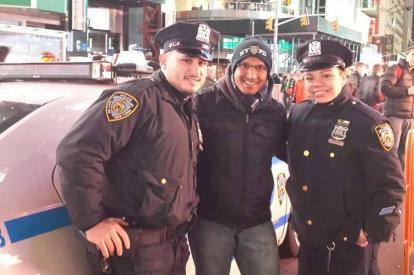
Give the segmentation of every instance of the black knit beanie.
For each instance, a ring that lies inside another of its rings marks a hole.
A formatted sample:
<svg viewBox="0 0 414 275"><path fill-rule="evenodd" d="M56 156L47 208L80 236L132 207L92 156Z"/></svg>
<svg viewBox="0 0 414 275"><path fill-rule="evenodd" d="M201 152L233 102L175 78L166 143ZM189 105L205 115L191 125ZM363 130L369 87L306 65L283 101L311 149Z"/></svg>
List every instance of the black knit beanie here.
<svg viewBox="0 0 414 275"><path fill-rule="evenodd" d="M268 74L272 68L272 53L270 48L260 36L249 37L242 40L239 44L234 50L231 63L231 69L233 74L239 62L248 57L255 57L260 59L264 62L268 69Z"/></svg>

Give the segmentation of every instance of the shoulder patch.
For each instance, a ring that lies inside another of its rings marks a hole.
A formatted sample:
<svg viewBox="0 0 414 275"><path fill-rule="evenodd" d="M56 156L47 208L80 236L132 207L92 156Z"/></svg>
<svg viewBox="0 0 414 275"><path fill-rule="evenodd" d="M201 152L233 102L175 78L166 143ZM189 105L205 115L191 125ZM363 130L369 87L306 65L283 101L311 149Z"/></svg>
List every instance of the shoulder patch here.
<svg viewBox="0 0 414 275"><path fill-rule="evenodd" d="M380 143L384 149L384 150L389 151L393 148L394 144L394 136L393 131L391 127L388 123L384 123L375 127L375 131L379 140Z"/></svg>
<svg viewBox="0 0 414 275"><path fill-rule="evenodd" d="M138 100L133 96L126 92L122 91L118 91L113 93L111 97L107 100L105 110L106 115L109 122L119 121L128 117L135 112L138 108L140 104Z"/></svg>

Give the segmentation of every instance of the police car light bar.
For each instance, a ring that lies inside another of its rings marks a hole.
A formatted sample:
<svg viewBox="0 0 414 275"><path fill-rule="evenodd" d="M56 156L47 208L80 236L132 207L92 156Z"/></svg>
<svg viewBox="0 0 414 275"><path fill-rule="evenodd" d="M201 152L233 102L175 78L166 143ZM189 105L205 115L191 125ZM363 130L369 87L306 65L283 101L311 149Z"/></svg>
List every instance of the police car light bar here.
<svg viewBox="0 0 414 275"><path fill-rule="evenodd" d="M56 62L34 63L0 63L0 81L22 79L75 79L98 80L109 80L113 78L112 73L112 67L110 62L100 61L94 61L90 62Z"/></svg>

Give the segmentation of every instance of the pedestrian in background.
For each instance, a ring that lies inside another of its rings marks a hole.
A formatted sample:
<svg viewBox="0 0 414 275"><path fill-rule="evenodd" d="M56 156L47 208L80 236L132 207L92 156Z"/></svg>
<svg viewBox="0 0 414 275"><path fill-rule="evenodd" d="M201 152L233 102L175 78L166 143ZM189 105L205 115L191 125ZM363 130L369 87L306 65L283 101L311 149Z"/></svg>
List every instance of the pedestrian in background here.
<svg viewBox="0 0 414 275"><path fill-rule="evenodd" d="M381 103L385 100L381 90L381 78L384 72L382 64L375 64L372 69L371 75L366 76L362 78L358 89L357 96L360 100L375 110L381 112L382 108Z"/></svg>
<svg viewBox="0 0 414 275"><path fill-rule="evenodd" d="M395 137L394 147L398 150L398 154L403 167L404 169L405 149L406 138L410 129L414 129L414 45L407 49L405 60L401 59L398 63L389 67L383 75L382 83L382 90L385 96L384 109L384 114L390 122L394 131Z"/></svg>
<svg viewBox="0 0 414 275"><path fill-rule="evenodd" d="M162 49L159 60L162 69L154 73L151 78L129 81L118 87L105 91L77 122L57 148L57 159L65 203L73 224L83 233L90 244L87 255L95 274L111 273L117 275L132 275L145 274L172 275L185 274L185 266L189 256L186 234L195 215L198 198L196 191L196 177L197 157L201 143L200 130L192 108L192 97L205 82L207 62L212 59L211 46L217 43L217 33L205 24L178 22L158 32L154 38L154 43ZM96 256L95 246L103 256L101 262Z"/></svg>
<svg viewBox="0 0 414 275"><path fill-rule="evenodd" d="M189 233L189 239L197 275L227 275L230 271L231 263L234 258L242 274L267 275L279 275L279 260L276 236L271 220L270 201L274 183L271 168L273 155L285 161L286 153L286 113L283 106L272 98L273 81L270 73L272 66L271 49L261 38L257 36L244 39L235 49L232 60L223 79L219 80L216 85L202 91L195 99L195 105L203 136L204 151L200 154L198 172L198 190L200 197L197 222Z"/></svg>
<svg viewBox="0 0 414 275"><path fill-rule="evenodd" d="M297 49L297 58L303 72L305 88L312 98L294 106L288 120L288 153L290 176L287 185L288 194L292 204L292 224L300 239L299 275L329 275L380 275L377 260L379 243L391 239L400 220L400 207L404 192L404 179L400 163L393 146L394 138L392 128L383 115L375 111L352 96L346 83L345 68L352 64L352 52L337 41L329 40L312 40Z"/></svg>

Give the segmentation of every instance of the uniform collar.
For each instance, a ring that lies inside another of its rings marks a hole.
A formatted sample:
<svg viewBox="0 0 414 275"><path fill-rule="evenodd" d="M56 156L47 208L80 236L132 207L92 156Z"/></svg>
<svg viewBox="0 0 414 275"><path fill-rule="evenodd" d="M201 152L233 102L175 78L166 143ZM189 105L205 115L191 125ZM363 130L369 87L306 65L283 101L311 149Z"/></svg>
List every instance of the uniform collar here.
<svg viewBox="0 0 414 275"><path fill-rule="evenodd" d="M151 78L155 81L163 84L164 88L165 89L161 88L161 95L163 99L164 100L169 102L173 104L174 105L182 105L192 97L188 96L187 96L180 92L171 85L167 80L165 76L160 69L153 74Z"/></svg>
<svg viewBox="0 0 414 275"><path fill-rule="evenodd" d="M321 112L321 114L330 114L338 112L344 105L350 101L352 102L356 102L355 98L353 98L352 93L352 89L347 85L345 85L340 92L337 97L330 101L325 103L314 103L314 109Z"/></svg>

